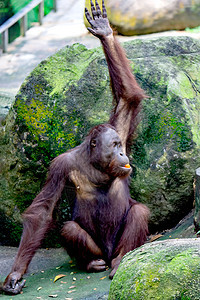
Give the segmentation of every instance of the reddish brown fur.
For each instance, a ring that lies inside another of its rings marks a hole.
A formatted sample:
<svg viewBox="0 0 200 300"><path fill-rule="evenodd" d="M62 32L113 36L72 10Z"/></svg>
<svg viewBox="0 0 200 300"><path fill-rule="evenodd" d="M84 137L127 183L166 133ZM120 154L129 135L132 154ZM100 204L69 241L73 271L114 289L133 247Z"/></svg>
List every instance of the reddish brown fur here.
<svg viewBox="0 0 200 300"><path fill-rule="evenodd" d="M4 291L15 294L20 292L24 284L20 285L19 281L25 272L32 258L52 223L54 210L64 188L66 186L72 195L75 204L72 221L66 222L63 227L62 235L65 240L64 244L69 253L73 256L88 270L103 271L108 263L113 269L110 275L111 279L116 271L123 255L129 251L141 245L145 242L148 230L147 226L149 211L147 207L131 199L129 191L127 177L129 173L123 165L127 164L127 156L111 145L106 150L101 147L107 138L105 134L109 132L111 140L120 140L125 153L127 144L137 124L141 100L145 97L145 93L138 85L132 73L127 59L123 50L112 34L106 16L105 8L103 3L103 17L93 26L96 17L91 18L86 11L86 15L93 29L89 30L94 34L99 37L102 43L108 65L111 81L111 85L115 102L115 106L108 124L99 125L94 127L81 145L55 158L50 167L46 183L44 187L24 214L24 230L16 259L11 272L7 277L4 283ZM106 157L105 165L101 160L102 154L106 151L110 151ZM102 15L97 5L97 16ZM122 147L118 144L119 149ZM106 32L105 36L102 32Z"/></svg>
<svg viewBox="0 0 200 300"><path fill-rule="evenodd" d="M117 58L113 56L110 51L109 46L106 39L102 39L102 43L108 64L109 72L111 80L111 86L113 93L114 99L118 104L121 98L126 99L127 110L131 110L132 115L131 119L135 122L131 122L129 130L127 133L127 144L132 137L132 135L139 122L139 118L137 118L139 112L141 108L141 101L148 96L143 91L136 81L133 75L127 58L124 51L121 47L119 43L115 37L114 39L114 45L116 53ZM117 118L116 118L119 113L117 110L117 106L115 106L113 113L112 112L109 123L116 127Z"/></svg>

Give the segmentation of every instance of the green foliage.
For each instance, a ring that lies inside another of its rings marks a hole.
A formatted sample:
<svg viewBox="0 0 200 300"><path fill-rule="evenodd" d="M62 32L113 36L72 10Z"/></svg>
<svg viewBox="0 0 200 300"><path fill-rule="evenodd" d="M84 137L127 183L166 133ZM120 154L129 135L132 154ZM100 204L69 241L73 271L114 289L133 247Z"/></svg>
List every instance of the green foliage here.
<svg viewBox="0 0 200 300"><path fill-rule="evenodd" d="M0 232L0 245L7 246L18 246L19 242L22 232L22 224L21 224L18 222L13 222L13 220L7 216L6 216L4 212L0 208L0 228L2 229Z"/></svg>
<svg viewBox="0 0 200 300"><path fill-rule="evenodd" d="M188 28L188 26L185 30L185 31L193 33L200 33L200 26L193 28Z"/></svg>
<svg viewBox="0 0 200 300"><path fill-rule="evenodd" d="M11 0L3 0L5 1L0 1L0 25L1 25L10 17L11 17L13 13L12 8L10 1Z"/></svg>
<svg viewBox="0 0 200 300"><path fill-rule="evenodd" d="M0 25L2 24L9 18L15 14L21 9L31 2L29 1L31 0L4 0L0 1ZM20 35L20 22L18 21L17 23L12 26L9 30L9 42L11 42L15 39ZM30 28L34 22L38 22L38 16L39 8L38 6L31 10L28 14L28 28ZM53 0L44 0L44 15L47 15L53 8ZM1 44L1 40L0 38L0 42Z"/></svg>

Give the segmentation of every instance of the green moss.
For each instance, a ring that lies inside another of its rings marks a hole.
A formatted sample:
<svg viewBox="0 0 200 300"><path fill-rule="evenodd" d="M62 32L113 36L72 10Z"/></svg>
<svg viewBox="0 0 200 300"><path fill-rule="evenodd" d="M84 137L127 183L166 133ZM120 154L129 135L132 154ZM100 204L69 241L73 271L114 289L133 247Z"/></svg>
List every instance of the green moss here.
<svg viewBox="0 0 200 300"><path fill-rule="evenodd" d="M50 57L44 66L44 68L42 63L39 71L42 71L43 75L47 81L53 88L50 94L51 97L55 94L64 93L68 90L71 85L77 85L77 82L81 77L91 61L98 57L99 53L101 50L97 51L93 49L89 51L85 46L78 44L74 44L73 46L65 48L58 52L57 55ZM62 58L65 57L65 60ZM81 64L79 63L81 60ZM54 67L57 66L57 68Z"/></svg>
<svg viewBox="0 0 200 300"><path fill-rule="evenodd" d="M116 274L112 283L109 295L109 300L114 299L133 299L137 300L144 299L149 300L154 299L158 300L181 299L188 299L183 297L189 297L194 294L191 285L192 281L197 283L200 270L199 265L200 260L197 250L190 248L182 250L177 246L165 249L157 249L152 245L153 249L149 248L149 251L136 250L126 255Z"/></svg>
<svg viewBox="0 0 200 300"><path fill-rule="evenodd" d="M182 97L184 99L182 103L184 109L187 113L188 121L192 126L191 125L194 140L197 145L200 145L199 123L200 95L199 88L200 86L198 81L197 80L199 72L199 66L192 66L190 71L184 72L179 72L176 78L171 78L169 82L168 89L168 96L170 100L174 95L178 97Z"/></svg>

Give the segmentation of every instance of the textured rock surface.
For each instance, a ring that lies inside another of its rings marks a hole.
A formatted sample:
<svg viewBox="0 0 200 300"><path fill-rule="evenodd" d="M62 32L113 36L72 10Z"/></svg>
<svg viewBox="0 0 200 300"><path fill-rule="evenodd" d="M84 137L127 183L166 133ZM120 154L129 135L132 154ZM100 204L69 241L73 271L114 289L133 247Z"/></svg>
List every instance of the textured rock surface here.
<svg viewBox="0 0 200 300"><path fill-rule="evenodd" d="M105 2L108 14L109 21L120 34L127 35L131 35L144 34L169 30L177 30L184 29L187 27L195 27L200 25L200 0L181 0L183 1L175 0L167 1L163 0L157 1L155 0L151 1L145 0L141 1L137 0L107 0ZM89 6L90 0L85 1L87 7L91 7ZM85 21L86 26L88 26L86 20Z"/></svg>
<svg viewBox="0 0 200 300"><path fill-rule="evenodd" d="M18 233L13 233L12 229L13 223L20 219L19 215L30 203L43 184L49 162L57 155L79 144L91 127L107 120L112 106L112 98L109 85L109 78L106 63L101 49L87 50L83 45L76 45L65 48L39 65L26 80L16 98L14 106L0 130L0 168L1 173L0 182L0 217L1 225L7 224L7 240L1 238L2 243L16 243L19 237ZM152 211L151 229L156 230L171 227L191 209L193 200L193 181L195 170L200 164L199 143L200 70L200 56L199 51L200 41L182 37L176 38L166 38L147 40L136 40L125 45L126 50L135 74L139 82L146 91L150 98L144 101L143 110L141 115L142 121L138 129L138 134L132 148L131 158L133 166L133 171L131 183L131 193L134 198L147 204ZM70 195L64 193L59 212L62 211L63 218L68 218L71 213L66 202L70 201ZM9 233L15 235L9 241Z"/></svg>
<svg viewBox="0 0 200 300"><path fill-rule="evenodd" d="M125 255L115 276L111 284L108 300L127 299L133 299L138 300L143 299L147 300L154 299L158 300L159 299L165 300L174 299L199 299L200 291L199 279L200 271L200 239L179 239L175 240L170 240L159 242L155 242L151 244L147 244Z"/></svg>
<svg viewBox="0 0 200 300"><path fill-rule="evenodd" d="M199 233L200 227L200 168L197 168L196 170L196 174L194 184L194 192L195 204L194 219L195 231L198 232L199 235L200 231Z"/></svg>

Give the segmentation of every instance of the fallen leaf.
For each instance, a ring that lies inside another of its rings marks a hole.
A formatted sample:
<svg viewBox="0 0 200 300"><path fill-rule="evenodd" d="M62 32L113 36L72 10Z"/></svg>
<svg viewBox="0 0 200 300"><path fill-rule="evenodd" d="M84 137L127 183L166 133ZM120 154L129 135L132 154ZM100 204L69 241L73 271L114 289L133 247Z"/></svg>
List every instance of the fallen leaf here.
<svg viewBox="0 0 200 300"><path fill-rule="evenodd" d="M55 268L57 269L57 270L61 268L63 266L59 266Z"/></svg>
<svg viewBox="0 0 200 300"><path fill-rule="evenodd" d="M149 242L152 242L158 239L163 236L162 234L159 234L155 235L151 237Z"/></svg>
<svg viewBox="0 0 200 300"><path fill-rule="evenodd" d="M77 291L75 290L72 290L68 291L68 293L71 293Z"/></svg>
<svg viewBox="0 0 200 300"><path fill-rule="evenodd" d="M87 275L87 279L90 279L92 277L88 276Z"/></svg>
<svg viewBox="0 0 200 300"><path fill-rule="evenodd" d="M65 283L64 284L68 282L61 281L61 283Z"/></svg>
<svg viewBox="0 0 200 300"><path fill-rule="evenodd" d="M60 275L55 276L53 283L54 281L54 283L61 278L67 276L63 274L58 274Z"/></svg>
<svg viewBox="0 0 200 300"><path fill-rule="evenodd" d="M99 279L102 280L106 278L106 276L105 276L101 278Z"/></svg>
<svg viewBox="0 0 200 300"><path fill-rule="evenodd" d="M71 289L71 288L75 288L77 287L73 285L73 286L68 287Z"/></svg>
<svg viewBox="0 0 200 300"><path fill-rule="evenodd" d="M54 295L49 295L49 297L56 298L59 296L56 294Z"/></svg>
<svg viewBox="0 0 200 300"><path fill-rule="evenodd" d="M37 289L38 291L42 289L42 287L38 287Z"/></svg>
<svg viewBox="0 0 200 300"><path fill-rule="evenodd" d="M73 300L73 298L65 298L65 300Z"/></svg>
<svg viewBox="0 0 200 300"><path fill-rule="evenodd" d="M97 288L94 288L95 291Z"/></svg>
<svg viewBox="0 0 200 300"><path fill-rule="evenodd" d="M73 280L76 281L76 279L77 278L73 277Z"/></svg>
<svg viewBox="0 0 200 300"><path fill-rule="evenodd" d="M74 274L74 272L71 272L70 275Z"/></svg>
<svg viewBox="0 0 200 300"><path fill-rule="evenodd" d="M70 264L74 262L72 261L71 259L69 262Z"/></svg>
<svg viewBox="0 0 200 300"><path fill-rule="evenodd" d="M41 273L44 273L44 270L42 270Z"/></svg>

